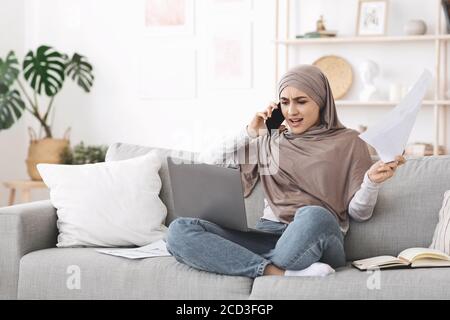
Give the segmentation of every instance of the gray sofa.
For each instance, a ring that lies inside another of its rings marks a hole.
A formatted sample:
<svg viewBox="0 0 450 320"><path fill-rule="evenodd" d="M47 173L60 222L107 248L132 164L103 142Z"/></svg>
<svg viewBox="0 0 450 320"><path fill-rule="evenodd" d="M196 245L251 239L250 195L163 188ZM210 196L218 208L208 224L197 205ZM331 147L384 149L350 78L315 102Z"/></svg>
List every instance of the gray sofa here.
<svg viewBox="0 0 450 320"><path fill-rule="evenodd" d="M394 269L369 273L360 271L348 265L338 269L336 273L326 277L289 277L269 276L254 279L221 275L198 271L178 262L172 257L166 257L132 260L96 253L93 248L56 248L56 213L49 200L0 208L0 299L7 299L329 299L450 299L450 268ZM364 223L352 222L345 243L348 261L379 255L395 255L405 248L419 246L428 246L431 242L445 190L450 189L450 156L433 156L420 158L409 158L406 164L398 169L395 176L382 185L373 217ZM170 187L165 159L168 154L180 157L194 158L196 154L166 149L158 149L164 164L160 171L163 184L161 196L168 209L167 224L174 219ZM151 148L119 143L110 146L107 153L107 161L131 158L148 152ZM262 213L263 194L260 183L246 201L250 224L254 224ZM77 289L67 285L71 275L70 266L79 267L80 285Z"/></svg>

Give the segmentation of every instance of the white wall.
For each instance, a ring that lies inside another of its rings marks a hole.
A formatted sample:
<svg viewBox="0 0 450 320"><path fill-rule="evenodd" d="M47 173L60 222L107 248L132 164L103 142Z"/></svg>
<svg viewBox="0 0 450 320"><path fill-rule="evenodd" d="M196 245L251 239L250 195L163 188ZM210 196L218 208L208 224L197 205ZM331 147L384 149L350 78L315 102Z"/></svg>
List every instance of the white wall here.
<svg viewBox="0 0 450 320"><path fill-rule="evenodd" d="M26 142L27 144L25 119L23 116L13 127L8 130L0 131L0 181L15 179L22 179L27 178L25 160L27 151ZM22 57L24 48L24 31L25 27L24 20L24 0L1 0L0 5L1 18L0 21L0 56L3 60L9 51L12 50L18 55ZM0 206L6 205L8 197L7 190L0 183Z"/></svg>
<svg viewBox="0 0 450 320"><path fill-rule="evenodd" d="M237 129L248 123L256 111L264 108L275 98L273 58L273 47L270 40L274 38L273 1L253 1L253 13L247 18L253 21L253 89L209 90L205 72L206 50L203 40L207 37L208 23L205 1L195 1L195 35L190 37L170 37L180 48L195 49L197 53L198 79L197 98L181 100L170 99L150 100L139 98L140 55L138 51L158 46L161 40L142 36L145 2L142 0L131 1L119 0L65 0L63 4L56 0L25 0L27 4L27 49L46 43L68 53L75 51L86 55L94 66L96 79L92 92L88 95L69 82L55 100L56 109L54 131L54 137L60 137L68 126L72 127L71 144L76 144L81 141L91 144L110 144L118 141L153 146L177 148L189 150L199 150L224 131ZM47 196L35 191L34 199ZM36 122L31 118L28 123L38 129ZM236 17L230 16L229 24ZM178 90L174 84L173 90Z"/></svg>
<svg viewBox="0 0 450 320"><path fill-rule="evenodd" d="M35 9L35 23L28 26L35 36L27 41L29 46L48 43L68 52L78 51L88 56L96 68L96 81L93 92L87 96L76 87L69 85L57 99L57 108L55 133L61 135L67 126L72 126L73 143L83 140L93 143L111 143L119 141L141 144L190 149L198 149L205 144L205 132L238 127L247 122L255 111L264 107L274 97L273 48L271 43L274 33L274 1L253 1L254 13L254 88L250 90L209 90L206 83L205 66L205 47L203 43L208 31L207 17L209 13L205 11L205 1L195 1L195 37L183 39L173 38L180 48L193 48L197 50L198 98L185 100L143 100L138 97L139 77L139 51L161 45L162 41L141 36L144 1L68 0L62 3L56 0L39 1ZM376 83L386 96L391 81L399 81L409 86L425 66L434 72L434 50L432 42L421 43L354 45L326 45L294 49L291 53L291 65L299 63L311 63L322 55L335 54L345 57L354 67L354 83L346 99L356 99L361 83L357 65L367 57L380 64L381 74ZM354 35L357 4L357 0L301 0L292 2L292 20L296 34L312 30L319 15L324 13L327 29L338 29L341 36ZM388 34L401 34L404 23L409 19L422 18L428 23L428 33L434 32L435 0L390 0L388 22ZM341 106L338 111L342 121L349 127L356 128L360 124L370 125L393 107L375 107ZM424 105L410 141L432 141L433 107Z"/></svg>
<svg viewBox="0 0 450 320"><path fill-rule="evenodd" d="M236 128L248 122L255 111L265 107L274 96L272 59L273 49L270 41L273 37L273 1L255 1L254 42L254 88L250 90L208 90L204 71L205 49L202 43L206 30L206 14L202 12L204 1L196 1L196 35L190 38L172 38L183 48L196 48L198 69L198 97L194 99L176 100L170 98L162 100L147 100L139 98L139 51L146 47L158 46L158 41L141 35L144 15L144 0L133 1L115 0L111 1L93 0L64 1L64 6L72 6L72 12L79 12L80 22L78 27L69 26L63 19L55 19L51 17L68 11L55 0L46 0L39 3L37 28L30 25L36 31L34 39L30 39L29 44L49 43L57 48L71 52L75 50L87 56L95 67L96 80L91 94L84 94L77 87L70 85L58 96L55 133L61 135L67 126L72 126L72 138L74 143L83 140L93 143L102 143L109 144L117 141L165 147L176 147L190 149L200 148L206 131L220 131L231 127ZM194 134L199 136L194 142L190 137Z"/></svg>
<svg viewBox="0 0 450 320"><path fill-rule="evenodd" d="M274 0L253 1L253 13L247 17L253 21L253 89L209 90L205 72L206 50L204 41L210 29L208 23L211 13L205 10L206 0L195 0L195 34L191 37L172 37L168 39L182 49L195 50L197 55L197 98L178 100L173 99L147 100L139 98L140 52L145 49L157 48L162 42L142 35L144 12L144 0L64 0L25 0L26 6L25 11L22 3L15 0L3 0L0 5L1 12L5 7L14 14L6 16L11 20L0 22L10 30L14 29L13 36L6 37L11 44L0 43L0 51L4 53L4 47L20 46L25 27L25 50L46 43L68 53L76 51L87 56L94 66L96 78L92 92L87 95L69 81L55 101L56 109L54 131L55 137L60 137L68 126L72 127L72 146L82 140L89 144L110 144L118 141L137 144L191 150L199 150L223 131L237 129L248 123L256 111L263 109L275 98L274 55ZM379 44L369 48L363 45L355 47L334 45L306 48L292 52L292 63L310 63L322 55L331 54L342 55L355 66L365 58L371 58L381 65L381 75L377 82L383 90L391 79L412 80L426 65L433 70L434 57L429 44ZM340 35L351 35L354 31L357 0L299 0L297 5L292 5L292 21L296 33L303 33L315 29L315 20L324 13L327 29L340 29ZM429 22L429 32L434 32L433 17L435 5L430 5L431 0L393 0L389 17L389 34L400 34L402 25L407 19L420 17ZM12 140L18 151L0 160L5 164L4 177L24 176L24 162L27 143L24 125L18 125L12 130L0 133L0 141L2 147ZM342 122L353 129L360 124L371 124L392 107L375 107L369 108L342 106L337 109ZM432 107L424 107L410 140L432 142ZM356 72L354 85L346 99L355 99L360 83L360 77ZM46 193L38 193L33 199L48 197ZM37 128L36 122L28 117L27 123ZM9 139L9 135L15 135L15 140ZM228 23L236 22L233 16ZM23 21L24 10L27 18Z"/></svg>

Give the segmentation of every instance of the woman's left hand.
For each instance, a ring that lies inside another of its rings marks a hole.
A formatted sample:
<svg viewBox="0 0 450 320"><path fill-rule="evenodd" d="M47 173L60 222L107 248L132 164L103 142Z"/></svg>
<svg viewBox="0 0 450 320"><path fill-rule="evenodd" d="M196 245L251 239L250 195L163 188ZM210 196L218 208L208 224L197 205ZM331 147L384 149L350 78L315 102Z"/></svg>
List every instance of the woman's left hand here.
<svg viewBox="0 0 450 320"><path fill-rule="evenodd" d="M397 167L404 164L407 160L401 155L397 155L394 161L386 163L380 160L373 164L370 168L368 172L369 179L373 182L378 183L383 182L393 176L395 171Z"/></svg>

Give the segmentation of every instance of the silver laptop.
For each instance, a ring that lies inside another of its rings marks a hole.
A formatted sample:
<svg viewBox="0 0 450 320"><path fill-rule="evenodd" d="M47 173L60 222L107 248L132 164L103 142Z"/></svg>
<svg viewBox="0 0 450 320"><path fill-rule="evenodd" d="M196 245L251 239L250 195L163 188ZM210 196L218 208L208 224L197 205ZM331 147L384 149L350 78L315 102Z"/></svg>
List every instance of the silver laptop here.
<svg viewBox="0 0 450 320"><path fill-rule="evenodd" d="M183 160L169 156L167 159L169 174L173 196L174 214L179 217L191 217L203 219L214 223L226 228L245 232L270 233L262 230L254 229L248 227L242 186L239 168L229 168Z"/></svg>

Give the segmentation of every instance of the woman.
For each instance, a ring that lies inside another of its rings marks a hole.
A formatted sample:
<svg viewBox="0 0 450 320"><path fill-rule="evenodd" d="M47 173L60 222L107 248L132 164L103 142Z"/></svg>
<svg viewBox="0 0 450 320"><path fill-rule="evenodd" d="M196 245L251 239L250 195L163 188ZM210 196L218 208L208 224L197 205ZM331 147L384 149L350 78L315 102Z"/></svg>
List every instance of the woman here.
<svg viewBox="0 0 450 320"><path fill-rule="evenodd" d="M324 276L333 272L335 268L345 266L344 238L349 226L349 216L358 221L364 221L371 217L378 193L380 183L392 177L397 167L406 161L400 154L395 161L387 164L379 161L373 165L366 144L358 136L360 132L344 127L338 119L332 94L327 78L318 68L308 65L301 65L289 70L280 80L278 89L282 112L288 127L268 132L265 128L265 122L271 115L277 104L273 103L265 110L257 113L249 124L233 139L234 143L231 149L207 151L201 153L200 158L203 162L229 166L240 166L245 198L249 195L260 178L265 197L264 214L255 227L271 233L258 235L223 228L208 221L192 218L178 218L170 224L167 239L168 249L178 261L202 270L230 275L254 277L266 275L303 276ZM256 153L256 163L238 161L237 151L248 150L252 148Z"/></svg>

